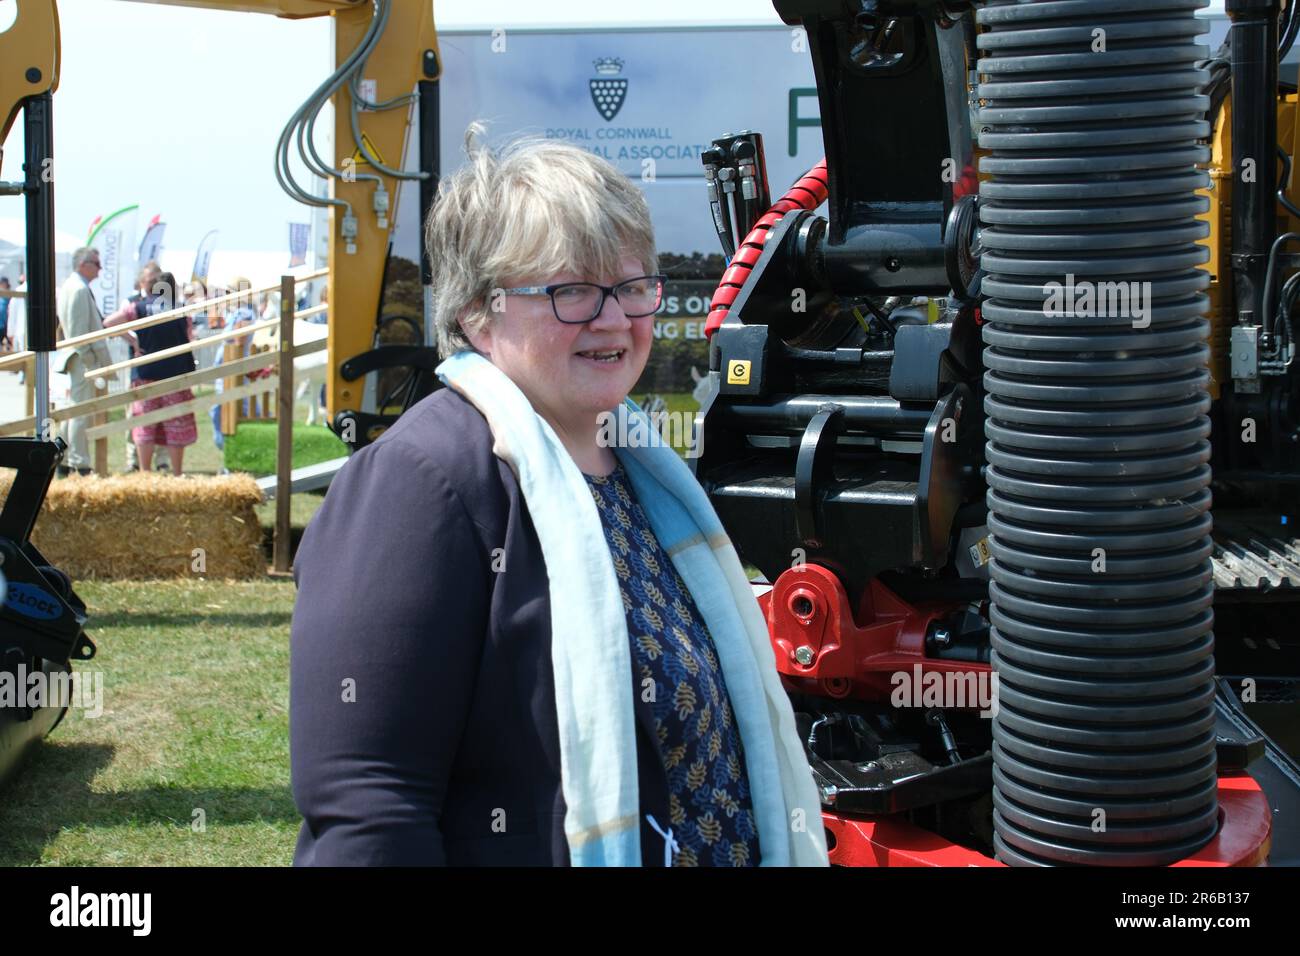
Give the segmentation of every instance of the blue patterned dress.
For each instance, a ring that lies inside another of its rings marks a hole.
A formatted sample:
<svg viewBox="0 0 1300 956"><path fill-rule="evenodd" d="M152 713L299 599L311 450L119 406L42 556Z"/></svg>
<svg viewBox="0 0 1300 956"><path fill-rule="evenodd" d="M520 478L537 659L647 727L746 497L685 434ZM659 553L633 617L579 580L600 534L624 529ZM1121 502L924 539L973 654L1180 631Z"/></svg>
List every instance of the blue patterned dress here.
<svg viewBox="0 0 1300 956"><path fill-rule="evenodd" d="M599 511L624 602L633 666L641 677L637 684L646 691L654 684L653 710L661 755L668 774L671 833L680 848L674 857L674 866L756 866L759 861L759 848L742 747L720 665L708 629L679 573L657 540L620 462L609 476L585 476Z"/></svg>

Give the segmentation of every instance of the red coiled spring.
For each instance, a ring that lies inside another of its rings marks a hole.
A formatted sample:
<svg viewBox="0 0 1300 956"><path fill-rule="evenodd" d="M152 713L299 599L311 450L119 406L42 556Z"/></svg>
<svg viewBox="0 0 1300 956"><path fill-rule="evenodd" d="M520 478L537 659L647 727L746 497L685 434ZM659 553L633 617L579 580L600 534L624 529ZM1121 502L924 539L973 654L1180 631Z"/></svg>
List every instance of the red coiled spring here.
<svg viewBox="0 0 1300 956"><path fill-rule="evenodd" d="M726 314L762 253L768 233L789 211L799 209L814 210L828 198L826 159L824 158L791 187L758 221L744 240L724 273L711 301L705 328L706 338L711 338L713 333L722 323Z"/></svg>

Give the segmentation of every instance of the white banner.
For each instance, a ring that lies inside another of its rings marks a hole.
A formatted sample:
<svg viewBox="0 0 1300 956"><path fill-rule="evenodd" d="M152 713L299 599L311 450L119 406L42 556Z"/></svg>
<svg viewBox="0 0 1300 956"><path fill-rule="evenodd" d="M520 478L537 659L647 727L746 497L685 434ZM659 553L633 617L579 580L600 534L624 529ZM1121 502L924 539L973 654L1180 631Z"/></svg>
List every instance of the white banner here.
<svg viewBox="0 0 1300 956"><path fill-rule="evenodd" d="M166 223L160 221L160 216L155 216L149 224L140 245L137 255L136 267L137 271L147 262L160 260L163 240L166 228Z"/></svg>
<svg viewBox="0 0 1300 956"><path fill-rule="evenodd" d="M135 291L136 270L135 265L138 206L132 205L95 220L87 243L100 252L101 272L91 285L98 307L105 316L115 312Z"/></svg>
<svg viewBox="0 0 1300 956"><path fill-rule="evenodd" d="M191 277L191 281L203 281L206 287L210 268L212 255L216 244L217 230L211 230L202 239L196 253Z"/></svg>
<svg viewBox="0 0 1300 956"><path fill-rule="evenodd" d="M523 134L538 134L572 143L603 156L642 185L651 207L660 252L719 254L723 253L712 224L699 155L716 137L748 129L763 134L770 188L774 201L823 156L816 86L803 30L776 26L744 28L440 32L439 43L444 63L441 97L441 158L444 175L464 162L463 141L466 127L474 119L486 120L492 144Z"/></svg>

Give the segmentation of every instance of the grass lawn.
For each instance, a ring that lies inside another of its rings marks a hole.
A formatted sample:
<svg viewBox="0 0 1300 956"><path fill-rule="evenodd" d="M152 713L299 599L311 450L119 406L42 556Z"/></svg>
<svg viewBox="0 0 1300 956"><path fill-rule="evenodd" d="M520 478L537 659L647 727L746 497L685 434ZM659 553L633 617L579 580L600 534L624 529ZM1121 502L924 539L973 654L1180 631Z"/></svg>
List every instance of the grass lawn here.
<svg viewBox="0 0 1300 956"><path fill-rule="evenodd" d="M259 477L274 474L276 469L277 422L244 422L239 425L236 434L225 437L225 466L231 471L244 471ZM297 468L326 461L347 455L347 446L325 426L294 423L293 433L292 466Z"/></svg>
<svg viewBox="0 0 1300 956"><path fill-rule="evenodd" d="M298 530L304 529L324 501L324 494L307 492L290 495L290 512L291 528ZM275 522L275 499L267 499L254 507L260 521L264 528L273 530Z"/></svg>
<svg viewBox="0 0 1300 956"><path fill-rule="evenodd" d="M188 580L174 583L82 582L76 588L93 612L88 628L99 649L96 658L76 669L103 673L103 714L94 719L73 708L0 796L0 866L49 865L289 865L300 820L289 791L288 736L288 638L294 592L292 581L218 582ZM205 829L195 832L196 809L203 811Z"/></svg>

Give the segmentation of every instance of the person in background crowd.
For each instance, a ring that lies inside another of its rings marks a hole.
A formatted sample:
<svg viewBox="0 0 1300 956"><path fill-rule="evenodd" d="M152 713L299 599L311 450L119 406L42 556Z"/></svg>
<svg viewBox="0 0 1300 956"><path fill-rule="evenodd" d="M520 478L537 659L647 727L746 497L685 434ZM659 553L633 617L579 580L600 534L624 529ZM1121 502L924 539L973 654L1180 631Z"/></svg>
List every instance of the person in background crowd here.
<svg viewBox="0 0 1300 956"><path fill-rule="evenodd" d="M57 305L58 322L64 338L71 339L102 329L102 316L89 285L101 272L100 252L92 247L81 247L73 252L73 272L59 290ZM95 388L93 375L89 375L94 369L111 364L111 355L103 339L65 350L57 370L70 376L70 397L73 404L89 400L94 397ZM86 430L89 425L89 416L82 416L66 422L68 454L64 464L59 466L59 475L66 476L74 469L80 474L90 474L91 466Z"/></svg>
<svg viewBox="0 0 1300 956"><path fill-rule="evenodd" d="M325 310L317 314L308 317L307 321L316 324L328 324L328 307ZM319 304L328 306L328 285L323 285L321 291Z"/></svg>
<svg viewBox="0 0 1300 956"><path fill-rule="evenodd" d="M278 318L280 314L280 296L279 292L272 291L264 296L263 301L263 306L259 312L260 320L266 320Z"/></svg>
<svg viewBox="0 0 1300 956"><path fill-rule="evenodd" d="M8 326L10 298L0 295L0 347L7 351L13 346L9 336ZM6 292L11 291L10 279L6 276L0 276L0 291Z"/></svg>
<svg viewBox="0 0 1300 956"><path fill-rule="evenodd" d="M308 317L307 321L314 324L328 325L328 308ZM320 387L318 401L318 408L322 409L326 408L326 387L323 382ZM323 284L321 289L319 305L328 306L328 284ZM314 410L310 420L314 420Z"/></svg>
<svg viewBox="0 0 1300 956"><path fill-rule="evenodd" d="M154 293L152 288L160 279L163 273L160 264L155 260L150 260L142 266L137 276L136 287L136 293L129 298L129 302L134 303L142 301Z"/></svg>
<svg viewBox="0 0 1300 956"><path fill-rule="evenodd" d="M191 319L196 339L204 339L221 331L222 325L221 317L212 310L193 312ZM201 302L209 297L202 280L193 280L184 286L184 305L191 305ZM216 363L216 358L222 348L220 342L195 350L196 363L201 368L212 368Z"/></svg>
<svg viewBox="0 0 1300 956"><path fill-rule="evenodd" d="M153 259L143 265L137 276L136 294L129 298L128 302L133 304L143 301L152 291L154 285L162 275L160 264ZM139 455L133 439L133 429L126 434L126 471L139 471ZM132 339L131 346L131 354L133 358L138 354ZM131 416L131 407L127 408L127 417Z"/></svg>
<svg viewBox="0 0 1300 956"><path fill-rule="evenodd" d="M140 465L144 471L152 470L155 446L166 447L173 475L182 475L184 448L198 440L194 412L187 411L167 420L137 426L132 429L134 441L139 451ZM111 327L174 309L179 297L175 278L169 273L162 273L149 294L141 300L128 303L104 321L105 327ZM138 351L146 355L175 347L194 339L189 316L178 316L172 319L134 332ZM185 352L132 368L132 387L137 388L195 371L193 352ZM193 401L194 395L188 387L168 394L140 400L132 404L132 415L145 415L156 410Z"/></svg>
<svg viewBox="0 0 1300 956"><path fill-rule="evenodd" d="M14 352L24 351L26 344L26 303L25 298L18 297L10 300L7 329ZM18 277L18 284L13 291L26 293L26 278L25 273L20 273ZM25 370L21 366L18 370L20 383L25 382Z"/></svg>
<svg viewBox="0 0 1300 956"><path fill-rule="evenodd" d="M224 316L223 328L232 329L253 324L257 318L249 295L244 295L230 303ZM221 411L222 405L213 405L210 413L213 429L213 443L218 450L224 450L224 436L221 430ZM237 277L230 282L228 293L249 293L251 289L251 281L245 277ZM251 347L251 336L238 336L232 340L241 355L248 355ZM224 343L217 348L214 366L223 364ZM218 379L214 385L218 394L224 390L224 380ZM248 407L249 399L244 399L244 408Z"/></svg>

